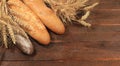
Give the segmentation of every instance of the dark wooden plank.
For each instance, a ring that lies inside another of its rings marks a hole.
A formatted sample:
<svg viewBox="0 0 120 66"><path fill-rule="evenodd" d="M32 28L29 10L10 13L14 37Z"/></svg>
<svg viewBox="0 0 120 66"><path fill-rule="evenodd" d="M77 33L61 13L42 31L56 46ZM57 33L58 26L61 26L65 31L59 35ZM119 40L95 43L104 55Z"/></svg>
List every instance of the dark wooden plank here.
<svg viewBox="0 0 120 66"><path fill-rule="evenodd" d="M91 0L88 2L93 2L91 3L98 1L99 3L99 5L94 8L96 9L120 9L120 0L98 0L100 1L96 0Z"/></svg>
<svg viewBox="0 0 120 66"><path fill-rule="evenodd" d="M50 61L65 60L73 60L80 61L84 60L88 61L92 60L96 61L99 60L103 61L101 60L105 61L108 60L106 61L111 60L120 60L120 43L118 42L112 41L114 42L107 42L103 41L99 42L90 42L86 41L88 42L82 42L68 43L70 42L62 43L62 42L60 43L52 42L50 46L45 46L47 47L40 46L37 44L35 44L36 52L37 53L33 56L29 56L22 54L17 50L15 48L14 52L12 49L7 50L4 55L2 59L0 60L5 60L10 61L14 60L19 61L17 60L22 61L26 60L33 61L45 61L49 60ZM1 52L0 54L2 54Z"/></svg>
<svg viewBox="0 0 120 66"><path fill-rule="evenodd" d="M5 61L1 63L1 66L119 66L120 65L120 61L108 61L110 62L104 61Z"/></svg>
<svg viewBox="0 0 120 66"><path fill-rule="evenodd" d="M88 16L87 22L91 22L89 23L93 24L97 25L95 24L100 25L100 24L105 25L111 25L109 24L113 25L111 24L116 25L120 25L120 18L119 20L120 16L120 9L115 10L117 9L110 9L112 10L106 9L99 9L101 10L97 9L94 9L89 17Z"/></svg>
<svg viewBox="0 0 120 66"><path fill-rule="evenodd" d="M106 24L102 23L104 24L92 24L92 28L91 26L90 28L82 26L77 24L78 25L74 25L74 24L70 26L67 26L68 29L66 29L66 33L64 34L66 37L66 34L69 34L70 36L70 31L71 33L77 31L75 32L81 33L85 33L90 32L88 33L93 32L91 33L96 32L120 32L120 28L119 30L120 26L120 25L116 24L117 25L111 24ZM61 36L61 35L57 35L60 36ZM54 34L53 33L53 35L54 35ZM62 36L63 36L64 35L62 35Z"/></svg>
<svg viewBox="0 0 120 66"><path fill-rule="evenodd" d="M103 2L105 1L100 1L98 6L94 7L97 9L120 9L120 0L116 1L112 2L114 1L109 1Z"/></svg>

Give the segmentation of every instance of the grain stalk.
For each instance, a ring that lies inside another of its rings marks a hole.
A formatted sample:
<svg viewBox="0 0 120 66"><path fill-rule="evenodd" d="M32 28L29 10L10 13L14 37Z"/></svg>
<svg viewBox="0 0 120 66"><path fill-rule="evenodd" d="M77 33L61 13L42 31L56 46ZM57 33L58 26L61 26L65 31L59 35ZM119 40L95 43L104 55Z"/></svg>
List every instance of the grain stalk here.
<svg viewBox="0 0 120 66"><path fill-rule="evenodd" d="M73 21L76 22L77 22L83 25L84 26L89 27L92 25L90 24L85 21L88 17L90 14L91 9L95 7L97 4L98 6L98 2L92 3L94 4L88 4L90 5L87 4L89 0L44 0L45 2L46 3L50 5L50 6L53 10L58 16L59 17L60 17L64 24L72 23Z"/></svg>
<svg viewBox="0 0 120 66"><path fill-rule="evenodd" d="M9 7L7 3L7 0L1 0L0 11L0 29L2 37L0 37L0 40L2 40L5 47L8 48L9 44L8 46L8 43L11 43L7 41L11 39L12 41L11 40L12 44L16 44L16 40L17 42L15 35L15 34L19 34L25 37L26 38L28 38L27 34L25 32L20 26L18 23L19 22L18 19L19 18L17 18L11 14ZM11 38L8 38L9 37Z"/></svg>

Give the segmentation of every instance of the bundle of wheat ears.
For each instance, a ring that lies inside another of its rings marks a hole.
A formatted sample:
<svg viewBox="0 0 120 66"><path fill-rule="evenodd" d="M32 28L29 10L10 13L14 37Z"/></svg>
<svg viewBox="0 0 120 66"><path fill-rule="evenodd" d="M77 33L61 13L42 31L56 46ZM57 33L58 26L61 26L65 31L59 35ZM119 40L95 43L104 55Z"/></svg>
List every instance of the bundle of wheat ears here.
<svg viewBox="0 0 120 66"><path fill-rule="evenodd" d="M92 3L94 4L89 4L89 0L43 0L48 4L49 4L52 9L53 9L56 14L57 15L61 18L62 22L64 22L66 24L69 22L74 22L72 21L78 22L84 26L89 27L92 25L86 22L85 21L90 14L90 10L96 6L97 4L98 6L98 2Z"/></svg>
<svg viewBox="0 0 120 66"><path fill-rule="evenodd" d="M30 26L25 23L25 22L20 19L22 18L19 18L13 15L13 13L15 13L10 7L9 9L9 4L6 2L10 0L1 0L0 11L0 32L1 30L0 35L0 44L5 46L7 48L10 46L8 45L14 44L19 46L22 47L22 51L27 54L32 54L30 53L29 52L29 48L27 51L25 46L20 43L27 43L25 42L24 41L25 39L27 42L28 43L32 46L32 44L26 32L21 28L25 28L29 29L31 28L26 26ZM88 3L91 1L87 0L44 0L44 3L55 12L57 16L61 19L64 24L72 23L73 21L76 22L77 22L83 25L84 26L89 27L92 25L86 22L85 21L89 15L90 14L90 10L98 4L98 2L95 2L91 4ZM30 47L32 48L34 47Z"/></svg>

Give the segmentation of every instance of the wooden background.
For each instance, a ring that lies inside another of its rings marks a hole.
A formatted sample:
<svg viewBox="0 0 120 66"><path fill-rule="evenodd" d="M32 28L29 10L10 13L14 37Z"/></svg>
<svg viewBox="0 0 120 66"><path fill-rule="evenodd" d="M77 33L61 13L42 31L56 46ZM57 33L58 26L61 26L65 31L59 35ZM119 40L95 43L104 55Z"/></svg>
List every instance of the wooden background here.
<svg viewBox="0 0 120 66"><path fill-rule="evenodd" d="M89 22L94 25L90 28L82 27L79 25L74 25L68 26L68 27L65 34L63 35L57 35L53 33L51 33L52 39L51 44L48 46L44 46L37 44L34 40L33 42L36 51L34 55L30 56L25 55L20 52L17 48L13 48L5 50L6 49L1 48L0 51L0 65L3 66L120 66L120 0L101 0L100 5L95 8L92 12L91 15L87 20L87 22Z"/></svg>

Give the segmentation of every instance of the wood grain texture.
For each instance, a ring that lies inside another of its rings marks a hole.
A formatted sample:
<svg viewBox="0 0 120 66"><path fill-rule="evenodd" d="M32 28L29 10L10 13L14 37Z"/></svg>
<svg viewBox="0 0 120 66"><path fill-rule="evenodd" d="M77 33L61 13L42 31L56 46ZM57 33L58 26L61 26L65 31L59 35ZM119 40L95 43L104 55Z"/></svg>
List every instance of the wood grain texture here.
<svg viewBox="0 0 120 66"><path fill-rule="evenodd" d="M36 51L33 55L29 56L26 55L21 53L16 47L14 47L10 49L6 49L0 48L0 65L3 66L120 66L120 0L100 0L100 4L93 10L90 16L87 20L87 22L90 22L93 26L90 28L82 27L81 25L77 24L72 25L68 26L65 34L63 35L57 35L51 32L50 32L52 40L49 46L45 46L39 45L36 41L32 40Z"/></svg>

